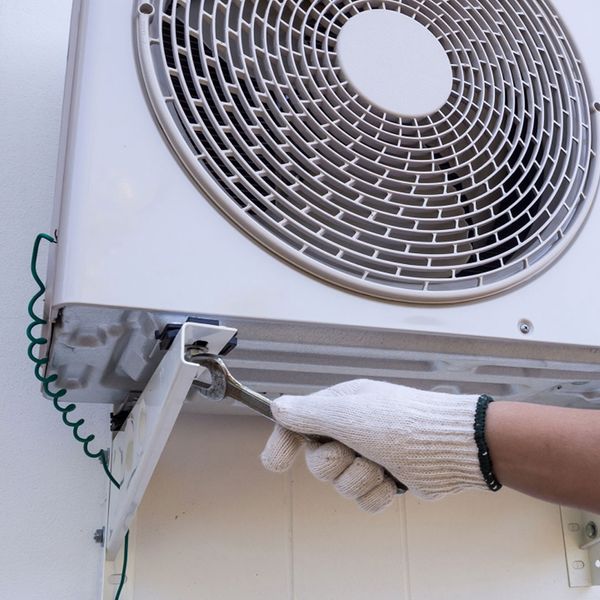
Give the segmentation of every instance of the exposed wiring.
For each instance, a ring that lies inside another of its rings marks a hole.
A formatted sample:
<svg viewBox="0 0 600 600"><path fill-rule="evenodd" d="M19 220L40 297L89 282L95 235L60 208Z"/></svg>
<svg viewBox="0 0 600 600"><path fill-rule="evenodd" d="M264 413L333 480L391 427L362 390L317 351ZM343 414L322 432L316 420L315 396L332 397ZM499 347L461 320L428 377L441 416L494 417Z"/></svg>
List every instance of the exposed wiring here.
<svg viewBox="0 0 600 600"><path fill-rule="evenodd" d="M76 421L70 421L68 415L76 409L76 405L72 403L63 406L58 400L67 394L67 389L61 388L51 392L50 387L58 378L57 374L44 375L42 372L48 364L48 358L35 356L34 352L36 348L47 344L48 340L43 337L36 337L33 333L34 327L46 325L47 321L36 314L34 309L37 301L44 295L46 288L37 272L37 263L41 242L45 241L56 244L56 239L47 234L38 234L33 247L30 266L32 276L39 288L28 304L28 311L31 321L26 330L27 337L30 342L27 352L28 356L35 366L34 371L35 377L41 382L45 395L52 400L54 408L61 413L64 424L71 428L74 438L82 444L85 455L91 458L100 460L104 470L111 483L120 490L120 484L111 473L108 463L107 453L104 449L94 452L88 447L95 438L93 434L84 437L78 432L85 422L83 418ZM116 593L115 600L119 600L126 578L126 573L128 554L128 542L129 532L127 532L124 539L123 560L120 582Z"/></svg>
<svg viewBox="0 0 600 600"><path fill-rule="evenodd" d="M31 259L31 273L39 288L38 292L31 298L28 307L28 313L32 320L27 329L27 336L30 342L28 349L28 355L35 365L34 372L36 377L42 384L44 392L53 402L55 409L61 413L64 424L71 428L74 438L83 445L83 450L87 457L100 460L107 476L113 485L119 489L120 485L110 471L105 450L94 452L90 450L89 445L96 437L92 434L82 438L79 432L81 426L85 423L84 419L70 421L68 415L76 409L76 404L70 403L64 406L59 403L59 399L67 394L67 390L63 388L51 391L49 386L59 378L56 374L44 375L42 371L48 363L48 358L39 358L34 355L35 348L47 344L48 340L43 337L35 337L32 332L35 327L48 324L46 320L37 316L34 310L35 303L42 297L46 289L37 272L37 261L40 245L43 240L55 243L55 239L46 234L39 234L35 241Z"/></svg>
<svg viewBox="0 0 600 600"><path fill-rule="evenodd" d="M123 560L121 572L121 576L118 588L115 596L115 600L119 600L126 580L126 575L128 555L129 532L128 530L124 538L123 556Z"/></svg>

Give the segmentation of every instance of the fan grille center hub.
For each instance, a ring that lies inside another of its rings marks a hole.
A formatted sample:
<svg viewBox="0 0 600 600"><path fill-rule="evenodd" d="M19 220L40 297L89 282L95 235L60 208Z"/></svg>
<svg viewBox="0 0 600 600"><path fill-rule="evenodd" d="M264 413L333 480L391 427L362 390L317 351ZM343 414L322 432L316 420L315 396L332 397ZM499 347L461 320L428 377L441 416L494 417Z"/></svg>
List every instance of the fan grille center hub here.
<svg viewBox="0 0 600 600"><path fill-rule="evenodd" d="M452 90L452 71L450 61L441 44L431 32L416 20L395 11L379 9L359 13L348 20L341 29L337 43L337 52L340 65L346 77L360 94L384 111L409 118L418 118L434 113L445 104Z"/></svg>

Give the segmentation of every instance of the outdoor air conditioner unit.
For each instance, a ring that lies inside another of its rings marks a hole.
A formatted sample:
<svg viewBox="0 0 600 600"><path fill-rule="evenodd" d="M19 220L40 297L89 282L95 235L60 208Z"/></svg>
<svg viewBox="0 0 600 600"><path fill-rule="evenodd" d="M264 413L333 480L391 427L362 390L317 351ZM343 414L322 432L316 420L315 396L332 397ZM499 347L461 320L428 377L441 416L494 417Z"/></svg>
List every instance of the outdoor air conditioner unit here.
<svg viewBox="0 0 600 600"><path fill-rule="evenodd" d="M264 0L83 0L75 3L64 112L55 225L59 244L51 252L47 308L51 329L50 367L73 400L120 403L145 385L161 356L155 334L190 317L214 319L238 330L238 347L226 357L233 373L256 390L267 394L303 393L355 377L376 378L425 388L578 405L600 401L600 275L600 207L597 201L600 103L599 1L595 0ZM195 401L198 410L244 411L233 404L207 406Z"/></svg>

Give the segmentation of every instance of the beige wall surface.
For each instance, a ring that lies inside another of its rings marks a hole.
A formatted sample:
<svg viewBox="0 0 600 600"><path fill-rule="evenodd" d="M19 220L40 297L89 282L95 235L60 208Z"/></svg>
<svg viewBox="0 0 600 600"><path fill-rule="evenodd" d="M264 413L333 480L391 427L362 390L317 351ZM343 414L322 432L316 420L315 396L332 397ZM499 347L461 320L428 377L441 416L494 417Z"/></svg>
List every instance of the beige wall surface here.
<svg viewBox="0 0 600 600"><path fill-rule="evenodd" d="M268 474L257 459L270 425L258 417L209 417L182 413L147 493L137 519L134 544L135 566L130 574L134 600L231 600L235 599L312 600L481 600L600 600L600 589L569 589L558 507L504 489L499 493L465 493L431 504L407 495L382 514L368 516L309 475L301 459L289 475Z"/></svg>

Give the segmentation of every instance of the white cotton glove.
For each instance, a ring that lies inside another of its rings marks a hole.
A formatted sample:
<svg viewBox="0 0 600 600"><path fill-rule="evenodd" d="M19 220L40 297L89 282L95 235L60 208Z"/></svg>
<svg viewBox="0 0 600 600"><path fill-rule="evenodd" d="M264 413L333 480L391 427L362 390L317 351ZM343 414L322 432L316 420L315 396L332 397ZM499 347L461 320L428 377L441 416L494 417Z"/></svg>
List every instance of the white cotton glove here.
<svg viewBox="0 0 600 600"><path fill-rule="evenodd" d="M479 449L475 439L475 417L479 396L428 392L388 383L366 380L355 380L335 386L305 397L283 396L273 402L273 413L277 424L261 456L262 462L267 469L278 472L288 470L302 445L306 445L306 461L311 472L320 480L332 482L339 493L346 497L355 499L361 508L370 512L377 512L390 504L396 494L396 485L390 474L407 486L412 493L421 498L434 499L468 488L489 489L480 468ZM310 442L295 432L326 437L336 441L324 443Z"/></svg>

